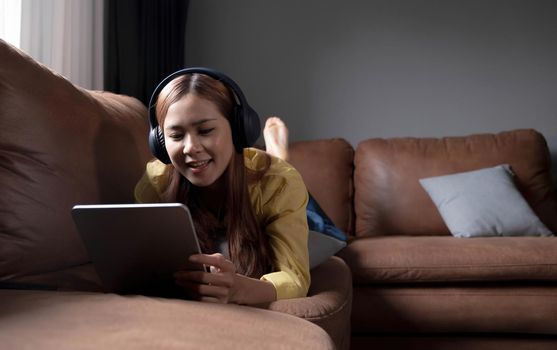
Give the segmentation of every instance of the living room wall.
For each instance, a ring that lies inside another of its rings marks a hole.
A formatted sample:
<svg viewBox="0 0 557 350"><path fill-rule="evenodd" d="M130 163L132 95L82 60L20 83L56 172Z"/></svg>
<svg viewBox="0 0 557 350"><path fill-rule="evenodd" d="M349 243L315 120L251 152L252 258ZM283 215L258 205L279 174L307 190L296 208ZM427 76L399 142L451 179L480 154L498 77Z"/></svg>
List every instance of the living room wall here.
<svg viewBox="0 0 557 350"><path fill-rule="evenodd" d="M281 115L291 129L291 140L343 137L354 145L368 137L423 136L446 136L534 127L544 134L557 159L557 2L550 0L365 0L360 1L308 0L237 0L233 1L191 0L189 11L186 50L186 65L207 65L226 71L242 86L251 104L262 116Z"/></svg>

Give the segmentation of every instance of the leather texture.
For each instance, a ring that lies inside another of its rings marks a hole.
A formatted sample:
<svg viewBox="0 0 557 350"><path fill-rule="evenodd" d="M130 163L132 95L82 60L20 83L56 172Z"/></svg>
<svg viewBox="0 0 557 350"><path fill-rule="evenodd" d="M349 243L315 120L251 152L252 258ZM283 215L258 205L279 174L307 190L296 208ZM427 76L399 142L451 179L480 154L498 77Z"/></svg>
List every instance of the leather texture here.
<svg viewBox="0 0 557 350"><path fill-rule="evenodd" d="M45 350L56 349L244 349L335 349L334 343L322 328L302 319L283 313L243 306L206 303L189 301L95 293L0 290L0 309L2 313L0 320L0 342L4 349L40 348Z"/></svg>
<svg viewBox="0 0 557 350"><path fill-rule="evenodd" d="M95 293L102 291L102 286L82 244L71 217L70 210L76 204L109 203L133 203L134 186L142 175L149 159L147 109L138 101L129 97L79 88L0 40L0 194L0 307L3 316L0 322L0 343L9 348L31 347L35 345L47 349L70 348L170 348L185 347L203 348L209 339L211 347L249 349L272 348L334 349L348 349L350 341L351 276L347 265L339 258L333 257L312 271L313 284L308 298L301 298L268 306L276 312L232 305L216 306L208 303ZM336 284L328 277L333 273L344 283ZM37 336L38 332L48 332L48 339ZM351 164L352 153L341 160ZM10 291L5 288L26 290ZM332 339L323 329L331 332Z"/></svg>
<svg viewBox="0 0 557 350"><path fill-rule="evenodd" d="M517 187L535 212L546 226L553 232L557 232L557 206L552 189L549 154L546 142L542 135L533 130L515 130L496 134L479 134L462 137L370 139L361 142L356 149L354 181L355 189L356 236L377 235L448 235L449 231L433 203L418 181L421 178L444 175L490 167L505 163L509 164L516 175Z"/></svg>
<svg viewBox="0 0 557 350"><path fill-rule="evenodd" d="M336 350L349 349L351 335L350 320L352 305L352 281L350 269L342 259L334 256L310 271L312 282L307 298L288 299L275 301L267 306L270 310L283 312L300 317L318 325L327 331L336 345Z"/></svg>
<svg viewBox="0 0 557 350"><path fill-rule="evenodd" d="M0 344L18 349L24 340L40 339L36 345L46 349L79 348L161 348L211 339L226 348L334 348L347 348L346 329L350 312L354 339L365 339L367 345L380 344L390 334L418 335L416 342L406 343L398 336L399 344L429 344L433 348L464 348L443 338L448 334L459 340L464 333L485 335L477 343L470 339L462 345L506 344L518 334L521 340L509 349L548 344L543 336L556 334L557 286L555 238L508 237L464 239L451 238L433 203L418 183L419 178L471 170L508 162L517 176L518 189L549 229L557 232L557 208L550 178L548 148L542 135L532 129L499 133L435 139L404 138L364 140L355 149L343 139L303 141L290 145L290 161L300 172L310 192L334 223L353 238L340 254L347 264L334 257L312 271L310 297L273 303L267 307L284 313L249 308L140 297L124 297L97 293L0 290ZM133 189L150 157L147 142L147 109L133 98L79 89L0 40L0 281L32 285L46 289L99 290L98 281L71 220L70 209L75 203L98 203L133 202ZM328 333L304 320L320 324ZM359 340L351 345L356 349L362 344Z"/></svg>
<svg viewBox="0 0 557 350"><path fill-rule="evenodd" d="M398 284L411 283L415 284L436 283L481 282L538 281L557 282L557 242L556 238L524 237L496 237L463 239L446 236L420 236L416 237L398 236L384 236L382 237L363 237L354 240L343 250L339 254L349 265L353 274L354 283L358 285Z"/></svg>
<svg viewBox="0 0 557 350"><path fill-rule="evenodd" d="M74 204L133 202L133 187L142 174L146 162L150 156L146 141L148 129L146 108L138 101L132 98L109 93L88 91L75 86L4 42L0 41L0 142L0 250L0 280L53 271L86 263L89 259L72 221L70 210Z"/></svg>
<svg viewBox="0 0 557 350"><path fill-rule="evenodd" d="M516 186L549 230L556 231L557 209L551 181L548 147L542 135L534 130L515 130L496 134L484 134L437 139L416 138L370 139L359 143L354 154L354 192L336 191L351 186L349 175L351 167L348 159L335 159L344 155L332 148L336 140L306 141L292 144L292 162L299 171L319 203L328 202L326 211L338 226L350 221L356 225L347 231L353 233L348 246L336 254L346 261L352 272L353 282L352 331L351 348L369 348L375 345L385 348L415 348L421 344L441 349L460 348L461 344L470 348L493 348L502 344L512 349L551 348L557 343L546 338L557 334L553 320L557 310L557 244L554 237L499 237L464 239L452 237L432 201L417 180L421 178L466 171L508 163L516 175ZM355 221L351 221L352 214L344 214L338 203L344 204L353 197ZM394 334L397 341L389 341L389 334Z"/></svg>
<svg viewBox="0 0 557 350"><path fill-rule="evenodd" d="M300 172L309 191L336 226L349 235L353 233L354 218L353 205L354 188L352 180L353 176L353 165L354 149L346 140L338 138L334 139L294 142L289 147L289 162Z"/></svg>
<svg viewBox="0 0 557 350"><path fill-rule="evenodd" d="M350 270L345 262L340 257L332 257L310 271L312 283L307 298L284 299L259 307L279 312L290 314L314 323L324 329L331 338L338 350L350 348L351 331L350 322L352 303L352 279ZM13 279L8 282L10 287L57 291L103 292L100 280L91 263L49 273L21 277ZM330 276L336 276L332 280Z"/></svg>

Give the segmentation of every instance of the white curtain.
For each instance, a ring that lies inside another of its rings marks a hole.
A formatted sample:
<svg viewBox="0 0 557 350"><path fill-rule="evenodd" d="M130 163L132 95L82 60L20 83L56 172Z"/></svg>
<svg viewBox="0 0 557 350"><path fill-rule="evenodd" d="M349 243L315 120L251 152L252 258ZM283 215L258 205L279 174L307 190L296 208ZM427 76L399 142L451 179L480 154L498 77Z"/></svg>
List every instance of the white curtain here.
<svg viewBox="0 0 557 350"><path fill-rule="evenodd" d="M103 0L22 0L21 31L21 49L37 60L68 79L73 83L84 88L99 90L103 90Z"/></svg>
<svg viewBox="0 0 557 350"><path fill-rule="evenodd" d="M21 0L0 0L0 37L9 43L19 48L20 42L20 30L21 8Z"/></svg>

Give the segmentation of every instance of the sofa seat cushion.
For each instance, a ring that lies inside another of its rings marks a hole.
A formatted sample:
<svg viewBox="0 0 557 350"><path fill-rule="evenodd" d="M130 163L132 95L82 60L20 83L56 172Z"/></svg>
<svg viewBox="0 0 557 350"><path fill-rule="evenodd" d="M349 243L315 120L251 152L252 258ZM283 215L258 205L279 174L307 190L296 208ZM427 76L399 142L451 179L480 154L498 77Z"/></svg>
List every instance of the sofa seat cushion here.
<svg viewBox="0 0 557 350"><path fill-rule="evenodd" d="M334 255L318 266L311 270L311 285L307 297L281 300L260 307L289 314L309 321L323 328L330 336L338 349L348 349L350 344L350 319L352 300L352 284L351 273L345 262ZM0 282L0 287L21 288L29 288L46 290L102 292L102 286L99 278L92 264L86 264L64 270L36 275L21 277L4 282ZM330 276L336 276L332 280Z"/></svg>
<svg viewBox="0 0 557 350"><path fill-rule="evenodd" d="M358 285L394 283L458 282L507 281L557 281L557 239L550 237L487 237L464 239L447 236L443 237L437 236L426 237L422 236L390 236L386 237L370 237L355 239L339 253L352 270L354 283Z"/></svg>
<svg viewBox="0 0 557 350"><path fill-rule="evenodd" d="M7 349L140 349L279 349L333 349L334 345L325 331L310 322L287 314L243 306L215 304L138 296L120 296L113 294L102 294L78 292L64 292L0 290L0 309L2 313L0 320L0 344Z"/></svg>

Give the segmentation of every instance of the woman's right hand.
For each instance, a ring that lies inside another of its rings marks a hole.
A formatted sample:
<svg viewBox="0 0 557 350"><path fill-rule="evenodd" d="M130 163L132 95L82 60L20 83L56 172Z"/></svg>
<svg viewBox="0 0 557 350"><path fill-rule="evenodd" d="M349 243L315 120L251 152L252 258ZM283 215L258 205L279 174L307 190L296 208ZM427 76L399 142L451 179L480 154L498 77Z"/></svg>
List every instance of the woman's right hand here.
<svg viewBox="0 0 557 350"><path fill-rule="evenodd" d="M276 291L274 285L270 282L252 278L236 273L236 269L233 263L227 259L220 253L214 254L197 254L190 256L189 261L193 263L206 265L210 267L211 272L199 271L179 271L174 274L175 283L180 286L185 290L189 297L195 300L218 303L257 304L269 302L276 300Z"/></svg>
<svg viewBox="0 0 557 350"><path fill-rule="evenodd" d="M219 253L214 254L197 254L190 256L189 261L196 264L205 265L210 267L211 272L199 271L179 271L174 274L176 284L182 287L190 297L195 300L212 302L217 303L225 303L234 302L234 298L236 291L236 284L237 276L234 264Z"/></svg>

